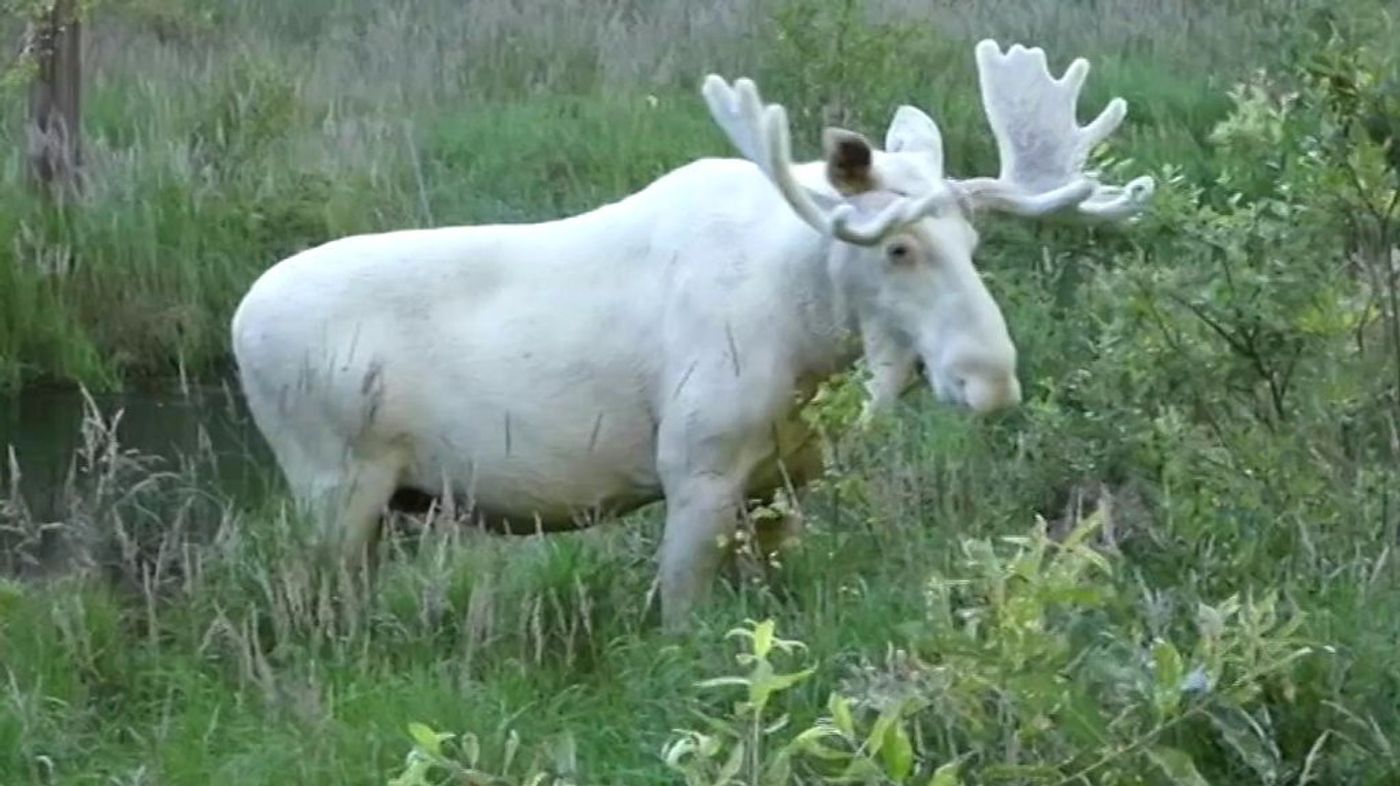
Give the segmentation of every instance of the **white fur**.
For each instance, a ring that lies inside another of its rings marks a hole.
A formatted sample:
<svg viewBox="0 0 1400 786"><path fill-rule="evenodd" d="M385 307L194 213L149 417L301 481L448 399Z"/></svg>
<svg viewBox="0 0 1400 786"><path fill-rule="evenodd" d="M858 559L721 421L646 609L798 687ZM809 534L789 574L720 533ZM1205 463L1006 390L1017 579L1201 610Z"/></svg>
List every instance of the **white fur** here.
<svg viewBox="0 0 1400 786"><path fill-rule="evenodd" d="M919 359L939 396L983 412L1019 402L1014 348L999 310L971 263L977 237L957 200L939 200L939 211L889 228L870 246L845 243L801 218L764 168L743 159L703 159L678 168L633 195L580 215L546 223L411 230L343 238L297 254L272 267L251 287L232 320L233 349L250 409L299 501L314 512L351 557L373 539L382 510L396 489L449 490L485 517L526 530L568 527L593 514L617 513L664 498L668 506L660 569L662 612L668 625L679 626L709 586L720 556L717 541L731 533L745 498L770 492L788 476L796 485L820 465L815 442L794 418L797 404L819 381L864 357L872 372L871 407L886 406L907 387ZM892 200L945 188L937 126L918 110L903 108L888 135L900 152L874 152L872 177L879 189L849 199L854 213L877 213ZM790 169L799 186L827 205L842 199L827 181L823 161ZM900 262L889 256L898 244L907 250Z"/></svg>

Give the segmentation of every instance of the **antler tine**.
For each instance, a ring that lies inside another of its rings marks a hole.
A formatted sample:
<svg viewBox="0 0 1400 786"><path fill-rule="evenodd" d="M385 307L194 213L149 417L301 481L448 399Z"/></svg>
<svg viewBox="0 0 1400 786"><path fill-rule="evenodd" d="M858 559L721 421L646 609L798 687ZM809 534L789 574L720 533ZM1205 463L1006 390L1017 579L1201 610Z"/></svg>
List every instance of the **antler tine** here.
<svg viewBox="0 0 1400 786"><path fill-rule="evenodd" d="M1155 192L1155 180L1149 176L1139 176L1123 187L1109 186L1098 186L1094 194L1078 205L1078 212L1089 218L1104 221L1116 221L1135 216L1142 211Z"/></svg>
<svg viewBox="0 0 1400 786"><path fill-rule="evenodd" d="M833 218L833 233L839 238L858 245L873 245L879 243L893 227L905 224L936 212L938 204L950 196L945 190L935 190L919 198L902 198L895 201L871 218L857 225L850 220L851 213L845 211Z"/></svg>
<svg viewBox="0 0 1400 786"><path fill-rule="evenodd" d="M840 208L839 201L826 195L816 194L797 183L791 172L790 137L785 110L779 105L763 105L755 84L748 78L739 78L732 87L721 77L712 73L704 81L702 91L712 116L738 151L747 159L756 164L775 185L803 220L822 232L832 232L832 217L828 214ZM822 199L828 205L818 205L816 199Z"/></svg>
<svg viewBox="0 0 1400 786"><path fill-rule="evenodd" d="M1123 187L1101 185L1082 171L1091 151L1117 129L1127 114L1127 102L1115 96L1093 121L1081 127L1076 118L1076 103L1091 66L1085 58L1076 58L1059 79L1050 72L1044 49L1014 44L1004 54L995 40L981 40L975 49L984 109L998 145L1001 162L999 178L975 178L959 183L973 199L989 207L1023 215L1044 215L1073 207L1082 216L1109 220L1129 217L1141 211L1156 186L1151 177L1139 177Z"/></svg>
<svg viewBox="0 0 1400 786"><path fill-rule="evenodd" d="M748 159L763 166L765 149L762 136L761 104L758 98L756 87L750 80L741 78L731 87L720 77L712 74L706 78L702 91L714 119L737 149Z"/></svg>
<svg viewBox="0 0 1400 786"><path fill-rule="evenodd" d="M852 218L855 208L842 197L813 190L799 183L794 174L791 152L791 134L786 110L779 104L764 105L752 80L740 77L731 87L721 76L710 74L704 81L702 91L712 116L739 152L759 167L803 220L819 231L857 245L873 245L881 241L893 227L913 220L932 211L936 202L947 194L935 192L918 199L900 198L872 218L856 223Z"/></svg>
<svg viewBox="0 0 1400 786"><path fill-rule="evenodd" d="M879 243L894 226L909 222L932 211L935 202L946 195L936 191L918 199L905 198L896 200L874 216L857 225L852 219L854 211L851 205L843 201L836 204L823 215L817 205L810 203L817 221L824 223L828 232L840 239L859 245L873 245ZM764 116L764 134L768 142L768 160L774 165L768 176L777 182L784 194L791 194L824 196L809 191L796 182L791 170L790 133L786 111L782 106L774 104L766 108ZM794 204L800 212L804 209ZM797 201L789 197L790 203Z"/></svg>
<svg viewBox="0 0 1400 786"><path fill-rule="evenodd" d="M766 144L768 166L764 169L770 179L774 181L789 203L807 223L821 231L842 237L842 228L852 207L843 200L813 191L801 185L793 173L793 163L791 153L790 130L786 110L780 105L772 104L765 108L763 116L763 131ZM821 199L825 204L819 205L816 199Z"/></svg>

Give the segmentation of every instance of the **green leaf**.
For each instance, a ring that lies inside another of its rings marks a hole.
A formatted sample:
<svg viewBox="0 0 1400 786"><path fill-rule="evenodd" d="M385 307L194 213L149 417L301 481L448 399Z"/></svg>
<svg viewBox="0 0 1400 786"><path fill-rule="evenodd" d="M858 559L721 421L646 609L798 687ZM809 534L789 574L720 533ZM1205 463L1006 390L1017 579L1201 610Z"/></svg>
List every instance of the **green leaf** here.
<svg viewBox="0 0 1400 786"><path fill-rule="evenodd" d="M1061 551L1074 551L1079 549L1091 536L1097 534L1101 530L1104 518L1102 509L1096 509L1092 514L1080 520L1073 529L1060 543Z"/></svg>
<svg viewBox="0 0 1400 786"><path fill-rule="evenodd" d="M777 674L770 678L769 683L770 690L774 692L785 690L806 679L816 672L816 667L811 667L798 672L787 674Z"/></svg>
<svg viewBox="0 0 1400 786"><path fill-rule="evenodd" d="M763 771L762 783L777 786L788 786L792 780L791 756L787 750L782 750L768 762Z"/></svg>
<svg viewBox="0 0 1400 786"><path fill-rule="evenodd" d="M464 757L469 767L476 767L480 758L480 746L478 738L473 734L467 733L460 738L459 743L462 748Z"/></svg>
<svg viewBox="0 0 1400 786"><path fill-rule="evenodd" d="M756 711L761 711L773 694L787 689L810 676L815 672L816 668L812 667L792 674L771 674L771 668L766 668L767 664L762 664L755 672L750 689L750 700Z"/></svg>
<svg viewBox="0 0 1400 786"><path fill-rule="evenodd" d="M24 587L18 582L0 576L0 623L4 623L4 618L10 610L18 606L24 595Z"/></svg>
<svg viewBox="0 0 1400 786"><path fill-rule="evenodd" d="M770 619L759 623L755 626L753 634L753 653L759 658L766 658L773 646L775 627L774 621Z"/></svg>
<svg viewBox="0 0 1400 786"><path fill-rule="evenodd" d="M1278 782L1281 763L1281 753L1270 735L1244 710L1236 706L1214 706L1209 709L1208 716L1227 744L1259 777L1265 785Z"/></svg>
<svg viewBox="0 0 1400 786"><path fill-rule="evenodd" d="M1158 767L1178 786L1209 786L1208 782L1200 774L1189 755L1178 749L1167 747L1156 747L1148 750L1147 754Z"/></svg>
<svg viewBox="0 0 1400 786"><path fill-rule="evenodd" d="M1099 704L1088 688L1083 685L1073 683L1065 687L1066 694L1062 699L1063 703L1059 713L1059 722L1071 740L1083 747L1095 747L1103 744L1107 736L1107 723Z"/></svg>
<svg viewBox="0 0 1400 786"><path fill-rule="evenodd" d="M701 756L705 758L713 757L721 749L722 743L719 737L710 735L697 734L698 742L698 749Z"/></svg>
<svg viewBox="0 0 1400 786"><path fill-rule="evenodd" d="M1160 640L1153 647L1153 656L1155 676L1155 701L1158 711L1165 715L1174 712L1179 705L1184 669L1181 657L1177 649L1168 641Z"/></svg>
<svg viewBox="0 0 1400 786"><path fill-rule="evenodd" d="M839 731L833 727L819 724L800 733L785 747L825 760L836 760L848 758L848 754L837 750L822 743L823 739L831 737L840 737Z"/></svg>
<svg viewBox="0 0 1400 786"><path fill-rule="evenodd" d="M883 776L879 768L870 758L860 757L852 760L841 774L837 777L836 782L860 783L878 782Z"/></svg>
<svg viewBox="0 0 1400 786"><path fill-rule="evenodd" d="M952 761L939 766L934 772L927 785L928 786L961 786L961 780L959 776L960 762L956 761Z"/></svg>
<svg viewBox="0 0 1400 786"><path fill-rule="evenodd" d="M749 678L738 676L729 676L709 679L696 683L697 688L705 689L728 686L748 686L750 682Z"/></svg>
<svg viewBox="0 0 1400 786"><path fill-rule="evenodd" d="M505 774L509 772L520 747L520 739L518 734L513 728L508 734L503 755L503 762L501 768L501 774Z"/></svg>
<svg viewBox="0 0 1400 786"><path fill-rule="evenodd" d="M741 740L734 745L729 757L717 775L715 782L715 786L724 786L732 781L742 767L746 750L745 743Z"/></svg>
<svg viewBox="0 0 1400 786"><path fill-rule="evenodd" d="M897 783L902 783L907 779L913 768L914 756L912 745L906 732L901 724L891 724L887 732L885 742L880 751L885 764L886 771L890 778Z"/></svg>
<svg viewBox="0 0 1400 786"><path fill-rule="evenodd" d="M411 754L404 771L397 777L390 780L387 786L428 786L427 775L432 766L431 762L420 755Z"/></svg>
<svg viewBox="0 0 1400 786"><path fill-rule="evenodd" d="M436 757L441 757L441 741L451 738L452 734L439 734L424 724L413 722L408 725L408 731L418 745L426 752Z"/></svg>
<svg viewBox="0 0 1400 786"><path fill-rule="evenodd" d="M829 697L828 708L831 713L834 725L847 737L854 737L854 723L848 699L834 692Z"/></svg>
<svg viewBox="0 0 1400 786"><path fill-rule="evenodd" d="M864 746L866 754L870 756L876 755L885 744L890 727L898 720L898 709L892 708L886 710L878 717L866 739Z"/></svg>

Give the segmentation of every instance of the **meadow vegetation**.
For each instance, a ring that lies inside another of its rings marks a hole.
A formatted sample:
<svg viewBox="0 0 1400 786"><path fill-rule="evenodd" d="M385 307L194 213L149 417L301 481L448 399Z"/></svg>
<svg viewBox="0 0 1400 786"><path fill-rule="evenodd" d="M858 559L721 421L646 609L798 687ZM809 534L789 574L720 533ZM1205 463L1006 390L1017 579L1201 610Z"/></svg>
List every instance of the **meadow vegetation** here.
<svg viewBox="0 0 1400 786"><path fill-rule="evenodd" d="M587 533L507 541L436 522L401 522L373 593L315 561L269 465L265 493L237 497L209 482L204 461L164 466L121 448L112 414L91 408L60 521L37 520L24 503L23 456L9 458L0 508L0 784L446 783L1369 784L1400 783L1400 187L1400 64L1394 6L1372 0L1115 1L770 0L367 3L363 0L105 0L88 19L87 175L80 195L46 203L23 189L21 92L0 86L0 380L6 386L80 383L96 390L224 373L228 314L254 276L281 256L334 236L393 227L549 219L618 198L696 156L731 154L697 94L704 72L755 76L767 97L791 107L798 153L812 154L821 124L843 123L879 139L896 103L919 103L942 124L953 173L994 173L996 154L979 109L971 45L984 36L1044 45L1056 71L1080 54L1094 62L1084 106L1126 96L1130 118L1096 163L1119 181L1147 170L1160 180L1154 209L1128 229L990 221L978 259L1021 350L1025 406L1003 417L973 420L918 395L866 430L849 429L858 405L854 380L837 380L810 413L831 434L829 475L799 499L810 531L776 566L742 556L693 637L663 637L649 598L659 517L651 510Z"/></svg>

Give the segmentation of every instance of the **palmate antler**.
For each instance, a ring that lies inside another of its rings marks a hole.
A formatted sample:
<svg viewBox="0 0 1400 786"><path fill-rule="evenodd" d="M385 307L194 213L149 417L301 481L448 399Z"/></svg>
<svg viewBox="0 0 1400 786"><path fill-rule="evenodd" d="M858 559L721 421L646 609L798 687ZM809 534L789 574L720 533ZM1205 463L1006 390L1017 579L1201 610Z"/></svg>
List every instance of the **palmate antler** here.
<svg viewBox="0 0 1400 786"><path fill-rule="evenodd" d="M1156 189L1152 177L1142 176L1121 187L1101 185L1082 172L1091 150L1116 130L1126 115L1127 105L1123 98L1114 98L1090 124L1080 127L1076 118L1076 104L1090 65L1083 57L1075 60L1059 80L1050 75L1044 50L1014 45L1004 54L994 40L982 40L975 48L983 105L998 146L1002 168L998 178L975 178L954 182L976 203L1019 215L1038 216L1073 208L1081 215L1104 220L1124 219L1141 211Z"/></svg>
<svg viewBox="0 0 1400 786"><path fill-rule="evenodd" d="M898 197L877 215L860 214L844 196L806 187L794 176L787 113L779 104L764 105L752 80L740 78L732 85L713 73L705 79L702 91L712 116L741 154L760 168L804 221L825 234L858 245L875 245L904 224L937 212L961 196L974 206L1026 216L1041 216L1073 210L1078 216L1106 220L1126 219L1142 211L1155 189L1152 177L1140 177L1123 186L1104 186L1082 171L1091 150L1117 129L1126 115L1126 101L1117 97L1087 126L1078 125L1075 106L1090 65L1083 57L1075 60L1059 80L1050 75L1044 50L1014 45L1004 54L994 40L983 40L974 48L984 108L999 149L1002 170L997 178L943 179L926 194ZM942 179L942 138L933 120L912 106L899 108L890 131L891 152L907 148L924 152L938 177Z"/></svg>
<svg viewBox="0 0 1400 786"><path fill-rule="evenodd" d="M794 175L790 149L790 130L785 109L777 104L763 105L753 81L741 77L732 86L713 73L705 79L702 91L712 116L741 154L758 166L776 186L801 218L817 230L856 245L875 245L896 228L936 211L941 204L954 197L944 188L919 197L904 197L897 199L877 214L857 221L854 207L842 197L811 189L799 183Z"/></svg>

